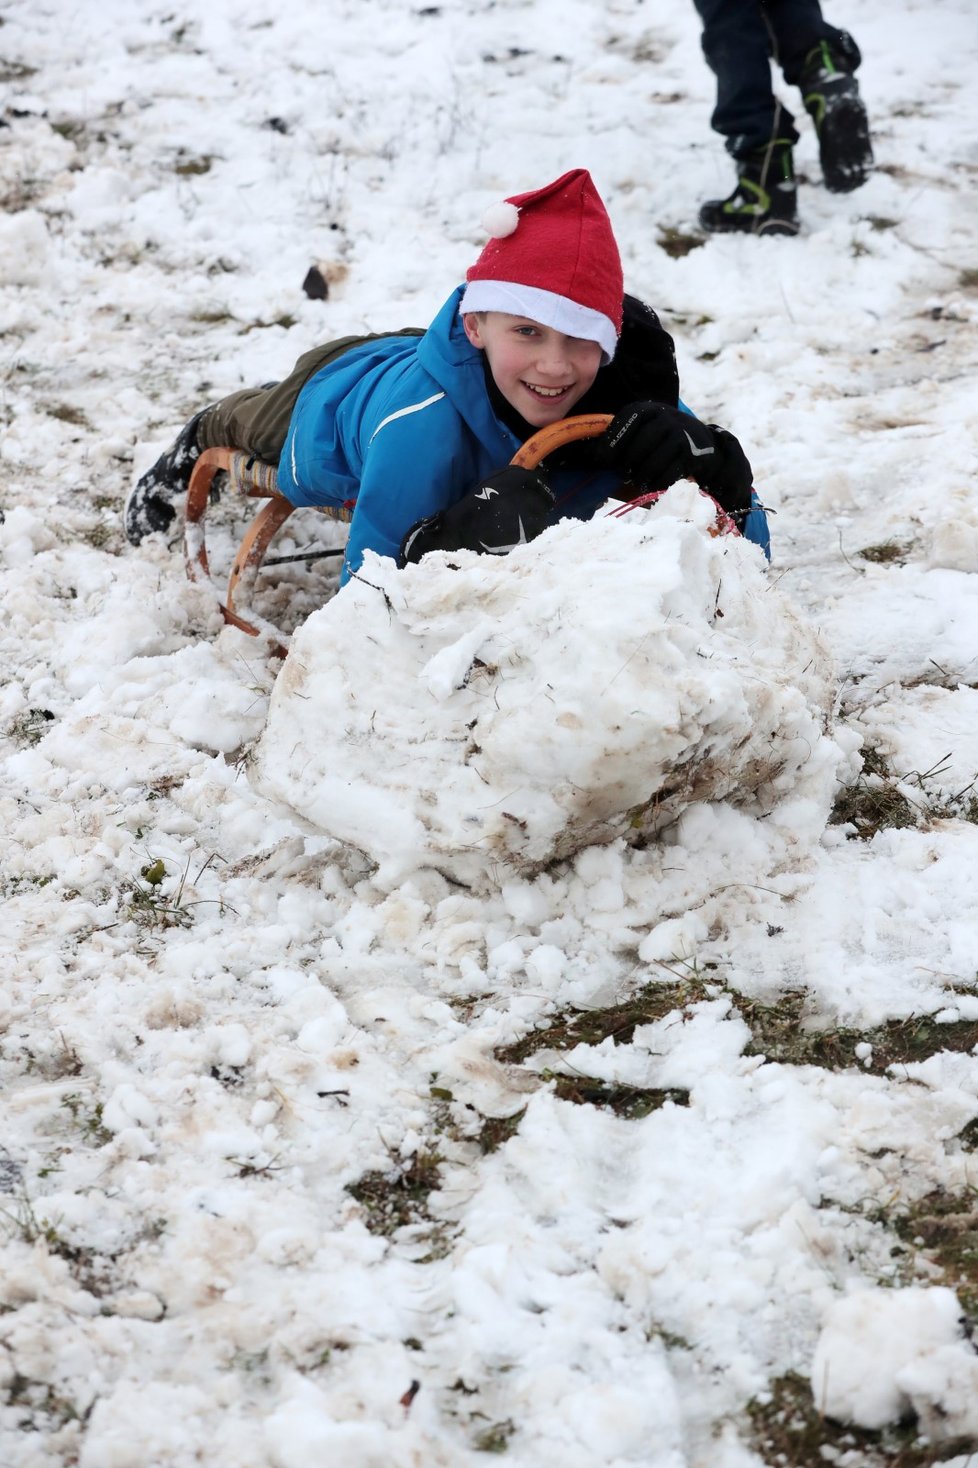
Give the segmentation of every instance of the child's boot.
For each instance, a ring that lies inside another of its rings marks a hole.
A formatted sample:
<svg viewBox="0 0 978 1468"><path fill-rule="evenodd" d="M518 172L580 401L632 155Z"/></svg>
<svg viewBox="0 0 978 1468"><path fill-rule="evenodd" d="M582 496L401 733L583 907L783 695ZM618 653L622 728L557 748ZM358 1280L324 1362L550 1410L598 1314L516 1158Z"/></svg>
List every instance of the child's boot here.
<svg viewBox="0 0 978 1468"><path fill-rule="evenodd" d="M733 193L727 199L707 201L699 211L700 226L709 233L730 232L770 235L796 235L799 229L791 142L778 139L738 159L738 181Z"/></svg>
<svg viewBox="0 0 978 1468"><path fill-rule="evenodd" d="M128 540L135 545L150 533L167 530L175 516L172 499L187 490L194 465L201 451L197 441L197 429L206 409L194 416L180 432L174 442L141 477L128 495L124 509L124 527Z"/></svg>
<svg viewBox="0 0 978 1468"><path fill-rule="evenodd" d="M852 60L840 50L822 41L808 53L798 83L806 108L813 120L818 137L820 157L826 188L833 192L846 192L860 187L874 167L867 112L852 72ZM858 50L854 58L858 65Z"/></svg>

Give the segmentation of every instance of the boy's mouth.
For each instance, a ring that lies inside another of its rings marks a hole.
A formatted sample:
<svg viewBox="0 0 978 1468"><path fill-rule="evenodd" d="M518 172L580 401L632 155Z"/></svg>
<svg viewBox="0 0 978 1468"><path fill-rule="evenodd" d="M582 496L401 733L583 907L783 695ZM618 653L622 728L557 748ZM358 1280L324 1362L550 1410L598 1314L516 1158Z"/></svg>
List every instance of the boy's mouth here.
<svg viewBox="0 0 978 1468"><path fill-rule="evenodd" d="M524 388L533 394L542 398L549 399L555 399L564 395L570 391L570 385L556 388L546 387L521 380Z"/></svg>

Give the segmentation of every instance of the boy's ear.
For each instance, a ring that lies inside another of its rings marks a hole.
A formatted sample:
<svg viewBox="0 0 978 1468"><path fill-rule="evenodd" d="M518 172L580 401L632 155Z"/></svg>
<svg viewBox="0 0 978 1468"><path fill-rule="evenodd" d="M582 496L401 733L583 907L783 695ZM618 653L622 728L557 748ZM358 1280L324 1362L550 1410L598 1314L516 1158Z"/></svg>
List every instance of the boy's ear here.
<svg viewBox="0 0 978 1468"><path fill-rule="evenodd" d="M465 313L462 317L463 328L470 343L479 350L484 350L485 344L481 335L479 313Z"/></svg>

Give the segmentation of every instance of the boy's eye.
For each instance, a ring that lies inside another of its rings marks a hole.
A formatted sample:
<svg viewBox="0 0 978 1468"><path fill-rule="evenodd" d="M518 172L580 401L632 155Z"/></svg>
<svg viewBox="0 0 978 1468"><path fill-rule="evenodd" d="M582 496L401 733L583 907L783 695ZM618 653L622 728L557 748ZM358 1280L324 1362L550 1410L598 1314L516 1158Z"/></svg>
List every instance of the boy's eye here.
<svg viewBox="0 0 978 1468"><path fill-rule="evenodd" d="M518 327L515 329L517 334L527 337L532 337L537 335L537 328L532 326L524 325Z"/></svg>

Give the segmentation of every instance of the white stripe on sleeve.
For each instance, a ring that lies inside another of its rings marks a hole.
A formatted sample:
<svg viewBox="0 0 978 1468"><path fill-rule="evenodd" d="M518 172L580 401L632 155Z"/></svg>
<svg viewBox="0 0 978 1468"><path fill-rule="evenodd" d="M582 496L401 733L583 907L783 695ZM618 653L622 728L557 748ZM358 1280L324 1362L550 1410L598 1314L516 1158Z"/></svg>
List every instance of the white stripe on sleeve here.
<svg viewBox="0 0 978 1468"><path fill-rule="evenodd" d="M439 392L425 400L405 407L389 415L383 419L371 435L369 442L373 443L373 440L383 428L393 421L422 410L441 400L447 395L443 392Z"/></svg>

